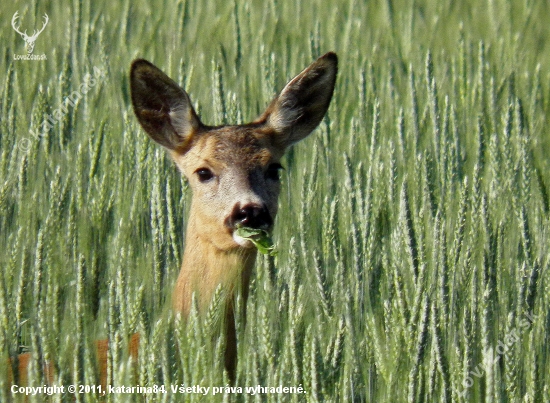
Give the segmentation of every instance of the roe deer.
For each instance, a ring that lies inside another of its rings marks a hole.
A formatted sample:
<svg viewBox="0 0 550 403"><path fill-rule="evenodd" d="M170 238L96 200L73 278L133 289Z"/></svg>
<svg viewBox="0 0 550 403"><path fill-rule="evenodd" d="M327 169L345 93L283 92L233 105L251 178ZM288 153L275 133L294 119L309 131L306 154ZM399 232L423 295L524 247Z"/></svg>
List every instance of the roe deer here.
<svg viewBox="0 0 550 403"><path fill-rule="evenodd" d="M271 231L277 211L277 202L280 189L279 176L281 158L288 147L309 135L319 125L327 110L333 93L337 70L337 56L333 53L328 53L315 61L287 84L259 118L249 124L229 126L208 126L203 124L197 115L186 92L154 65L142 59L133 61L130 74L131 96L135 113L142 127L153 140L165 147L179 169L187 177L193 193L185 240L185 247L182 265L173 293L173 309L185 317L190 313L194 292L197 298L199 313L207 308L216 289L221 285L225 296L225 335L226 339L225 366L231 382L235 383L237 350L233 298L236 287L241 287L243 302L246 307L249 282L257 252L251 242L238 236L235 232L238 225ZM107 379L107 358L108 340L101 340L96 343L100 372L100 383L105 386ZM137 358L139 337L136 333L130 340L130 356Z"/></svg>
<svg viewBox="0 0 550 403"><path fill-rule="evenodd" d="M131 95L134 111L142 127L151 138L165 148L181 172L188 180L193 193L187 228L182 266L173 293L173 308L185 317L189 314L194 292L197 296L199 312L206 310L218 285L225 291L226 299L225 329L226 337L225 365L231 380L235 380L236 358L236 333L234 319L233 296L236 286L242 287L243 302L246 306L250 275L258 252L250 241L239 237L235 232L238 225L271 231L277 211L277 201L280 190L279 175L281 157L287 148L310 134L319 124L327 111L334 89L337 71L337 55L331 52L319 58L288 83L260 117L248 124L223 126L208 126L202 123L192 105L188 94L164 73L148 61L140 59L133 62L130 75Z"/></svg>

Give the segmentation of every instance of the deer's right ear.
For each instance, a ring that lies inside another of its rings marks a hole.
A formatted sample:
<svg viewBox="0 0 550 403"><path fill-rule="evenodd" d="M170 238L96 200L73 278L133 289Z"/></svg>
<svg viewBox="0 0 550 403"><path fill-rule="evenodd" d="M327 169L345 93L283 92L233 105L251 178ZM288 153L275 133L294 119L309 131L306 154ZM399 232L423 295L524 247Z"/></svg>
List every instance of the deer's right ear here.
<svg viewBox="0 0 550 403"><path fill-rule="evenodd" d="M186 92L158 68L146 60L138 59L132 63L130 75L131 96L134 110L140 124L147 133L154 141L171 150L184 148L196 130L202 125L193 108L189 97Z"/></svg>

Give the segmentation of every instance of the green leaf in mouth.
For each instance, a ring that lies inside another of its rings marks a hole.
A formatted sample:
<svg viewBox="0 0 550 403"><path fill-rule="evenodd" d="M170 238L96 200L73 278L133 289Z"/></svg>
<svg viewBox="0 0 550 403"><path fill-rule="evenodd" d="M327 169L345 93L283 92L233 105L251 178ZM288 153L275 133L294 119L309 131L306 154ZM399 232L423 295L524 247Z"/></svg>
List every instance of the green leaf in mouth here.
<svg viewBox="0 0 550 403"><path fill-rule="evenodd" d="M277 253L275 250L274 244L272 239L268 233L265 230L252 228L243 226L239 226L235 231L236 235L244 239L251 241L261 254L266 254L274 257Z"/></svg>

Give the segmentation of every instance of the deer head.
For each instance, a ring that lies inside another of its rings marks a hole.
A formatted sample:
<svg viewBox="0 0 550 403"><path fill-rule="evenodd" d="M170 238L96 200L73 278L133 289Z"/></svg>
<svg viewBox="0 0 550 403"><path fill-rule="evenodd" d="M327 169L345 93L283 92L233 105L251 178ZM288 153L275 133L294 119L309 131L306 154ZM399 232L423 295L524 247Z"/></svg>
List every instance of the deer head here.
<svg viewBox="0 0 550 403"><path fill-rule="evenodd" d="M208 126L202 123L192 105L188 94L158 68L144 60L136 60L131 67L132 100L135 113L141 125L152 139L166 148L180 170L188 179L193 192L192 213L197 223L197 235L222 250L252 247L251 243L237 237L234 233L237 224L270 230L277 211L277 201L280 189L279 180L280 160L287 148L307 136L320 123L328 108L334 88L337 68L337 59L335 53L327 53L290 81L259 118L248 124L231 126Z"/></svg>
<svg viewBox="0 0 550 403"><path fill-rule="evenodd" d="M42 28L39 30L34 30L33 35L28 37L27 31L21 32L19 29L20 25L16 25L17 19L19 18L18 11L16 11L12 19L12 26L15 31L22 36L26 44L25 46L28 54L32 53L34 49L34 45L36 40L39 35L45 28L48 23L49 19L47 14L44 15L44 22Z"/></svg>

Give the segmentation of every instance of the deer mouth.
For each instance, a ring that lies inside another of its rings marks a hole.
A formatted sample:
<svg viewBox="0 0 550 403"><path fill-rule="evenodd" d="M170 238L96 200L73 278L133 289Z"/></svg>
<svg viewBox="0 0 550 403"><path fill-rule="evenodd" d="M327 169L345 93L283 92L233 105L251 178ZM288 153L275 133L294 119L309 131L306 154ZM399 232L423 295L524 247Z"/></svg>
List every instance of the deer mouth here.
<svg viewBox="0 0 550 403"><path fill-rule="evenodd" d="M232 230L232 237L235 242L240 246L244 248L249 249L256 247L255 242L257 241L261 241L262 238L270 238L271 233L272 229L272 225L266 223L258 227L254 227L238 226Z"/></svg>
<svg viewBox="0 0 550 403"><path fill-rule="evenodd" d="M225 225L228 229L235 243L241 247L249 249L254 248L257 240L265 238L269 236L273 227L273 219L268 209L263 205L253 204L249 204L242 206L238 203L234 208L231 214L225 221Z"/></svg>

